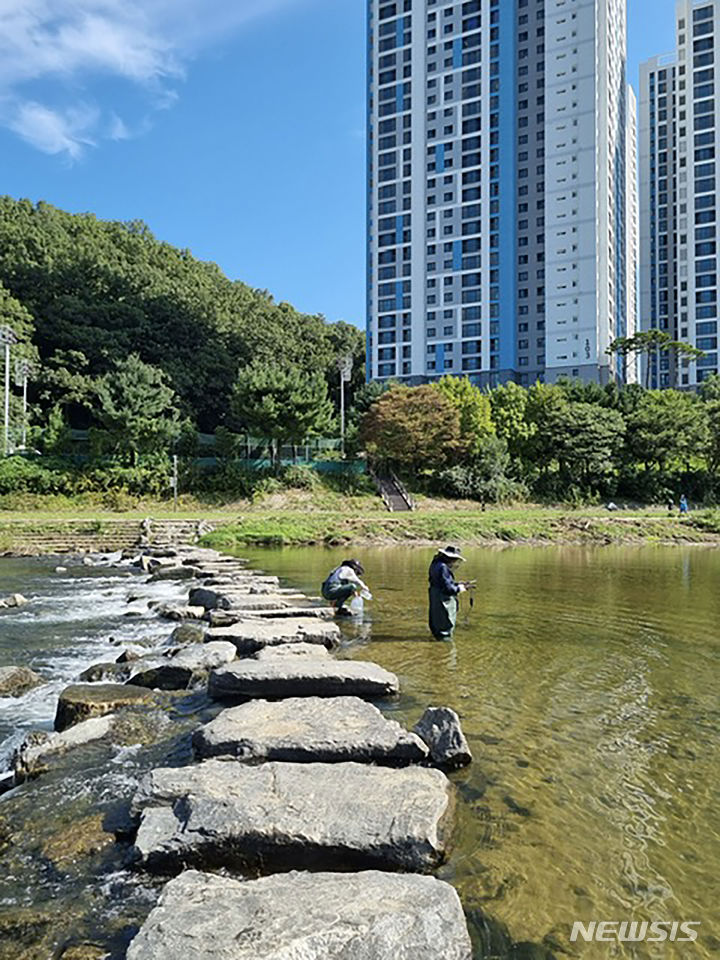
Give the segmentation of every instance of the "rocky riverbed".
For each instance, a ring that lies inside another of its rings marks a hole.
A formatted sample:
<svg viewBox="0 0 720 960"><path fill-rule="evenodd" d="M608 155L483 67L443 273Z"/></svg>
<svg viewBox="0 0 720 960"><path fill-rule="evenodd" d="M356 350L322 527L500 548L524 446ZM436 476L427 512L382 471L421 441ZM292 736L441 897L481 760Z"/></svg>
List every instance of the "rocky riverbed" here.
<svg viewBox="0 0 720 960"><path fill-rule="evenodd" d="M447 883L427 876L444 862L451 844L457 796L446 771L472 760L456 714L433 705L412 731L387 718L379 708L398 696L399 678L371 662L336 657L344 636L321 603L282 586L278 579L213 551L190 548L129 554L111 561L127 578L129 615L153 619L153 634L116 647L117 656L89 664L60 689L56 680L5 670L3 696L21 696L34 687L54 701L54 731L32 731L16 737L0 771L0 856L7 881L0 881L0 958L179 957L284 957L302 949L302 958L471 960L472 948L457 894ZM62 912L50 893L75 880L78 894ZM55 797L62 814L49 823L46 815L48 797ZM41 884L49 904L39 908L32 884Z"/></svg>

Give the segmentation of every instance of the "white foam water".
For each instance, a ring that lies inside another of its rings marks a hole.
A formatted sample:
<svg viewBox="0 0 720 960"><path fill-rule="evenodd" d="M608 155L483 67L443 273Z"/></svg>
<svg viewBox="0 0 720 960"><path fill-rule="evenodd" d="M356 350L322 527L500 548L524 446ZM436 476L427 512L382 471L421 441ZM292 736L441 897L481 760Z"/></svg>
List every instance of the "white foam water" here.
<svg viewBox="0 0 720 960"><path fill-rule="evenodd" d="M154 645L166 639L172 629L172 623L159 621L149 603L182 601L187 594L187 585L170 581L146 582L148 578L128 564L121 565L119 554L93 558L93 567L83 565L79 558L62 558L68 573L56 573L57 559L0 559L0 597L19 592L28 599L27 605L0 612L0 666L28 666L48 681L20 697L0 697L0 770L4 769L13 751L30 729L52 730L58 696L64 686L77 680L82 672L94 664L115 661L123 648Z"/></svg>

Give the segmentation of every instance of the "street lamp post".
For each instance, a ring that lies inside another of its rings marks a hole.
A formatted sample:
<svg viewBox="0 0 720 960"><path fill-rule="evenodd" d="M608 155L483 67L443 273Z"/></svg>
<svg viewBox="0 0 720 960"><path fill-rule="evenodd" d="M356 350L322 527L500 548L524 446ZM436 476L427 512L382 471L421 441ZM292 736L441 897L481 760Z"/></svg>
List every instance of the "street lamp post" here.
<svg viewBox="0 0 720 960"><path fill-rule="evenodd" d="M13 329L6 325L0 326L0 344L4 345L5 361L4 407L4 455L9 456L9 411L10 389L10 347L18 341Z"/></svg>
<svg viewBox="0 0 720 960"><path fill-rule="evenodd" d="M346 355L338 359L338 367L340 374L340 399L341 421L341 450L344 458L345 453L345 383L350 382L353 368L353 359L351 355Z"/></svg>
<svg viewBox="0 0 720 960"><path fill-rule="evenodd" d="M18 359L15 365L15 374L16 386L21 387L23 399L22 414L22 436L21 449L26 449L27 445L27 417L28 405L27 401L28 387L28 380L32 373L32 364L27 359Z"/></svg>

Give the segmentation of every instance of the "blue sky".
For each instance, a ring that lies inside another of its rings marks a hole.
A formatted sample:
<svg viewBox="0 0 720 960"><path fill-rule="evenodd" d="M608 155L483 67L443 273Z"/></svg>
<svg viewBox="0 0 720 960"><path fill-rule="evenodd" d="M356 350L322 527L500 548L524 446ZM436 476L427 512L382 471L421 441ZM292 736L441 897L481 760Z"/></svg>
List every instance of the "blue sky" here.
<svg viewBox="0 0 720 960"><path fill-rule="evenodd" d="M91 211L104 218L145 220L158 237L220 264L228 275L266 290L306 311L364 324L365 0L0 0L0 193L46 201L72 211ZM672 48L674 0L629 0L630 78L635 83L639 61Z"/></svg>

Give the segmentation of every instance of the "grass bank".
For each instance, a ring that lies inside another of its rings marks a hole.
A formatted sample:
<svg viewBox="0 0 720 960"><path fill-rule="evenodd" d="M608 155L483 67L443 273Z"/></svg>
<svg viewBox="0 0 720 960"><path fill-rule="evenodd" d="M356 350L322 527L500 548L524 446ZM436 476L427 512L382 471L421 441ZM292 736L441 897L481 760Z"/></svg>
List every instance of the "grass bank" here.
<svg viewBox="0 0 720 960"><path fill-rule="evenodd" d="M144 502L134 510L119 512L52 498L37 498L20 510L0 510L0 552L22 552L22 540L32 535L60 535L71 523L80 524L89 537L113 536L121 521L138 521L144 518L207 521L217 528L202 541L211 547L230 548L248 545L280 545L378 543L425 543L448 542L488 544L601 544L704 543L720 545L720 510L696 510L683 520L659 508L630 507L611 514L602 507L537 506L489 507L484 511L474 502L419 498L418 510L410 514L388 514L377 497L367 495L349 496L329 491L290 490L249 501L241 500L221 505L185 498L176 512L168 502Z"/></svg>
<svg viewBox="0 0 720 960"><path fill-rule="evenodd" d="M682 520L657 510L620 511L610 514L599 509L577 510L560 507L537 507L489 508L485 511L474 508L446 508L422 506L412 514L381 514L363 515L285 511L269 513L250 513L220 527L204 538L203 543L218 548L230 548L248 545L295 545L314 544L337 545L360 543L420 543L451 542L470 544L652 544L720 544L720 512L701 512Z"/></svg>

